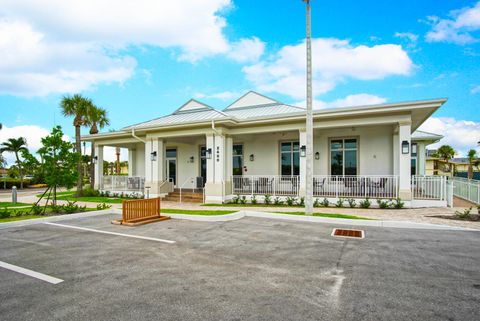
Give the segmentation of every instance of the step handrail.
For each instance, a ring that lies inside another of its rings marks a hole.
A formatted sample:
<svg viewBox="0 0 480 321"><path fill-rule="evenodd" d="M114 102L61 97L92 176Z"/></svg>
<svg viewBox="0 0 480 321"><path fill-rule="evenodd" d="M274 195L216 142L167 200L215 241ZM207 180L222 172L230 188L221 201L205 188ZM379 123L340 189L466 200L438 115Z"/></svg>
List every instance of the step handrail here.
<svg viewBox="0 0 480 321"><path fill-rule="evenodd" d="M179 201L181 204L182 200L182 189L184 188L185 184L189 182L194 183L197 176L193 176L195 177L190 177L188 178L181 184L180 189L180 194ZM202 191L203 197L204 203L205 201L205 189L203 186ZM195 187L192 189L196 189ZM203 178L202 179L203 181Z"/></svg>

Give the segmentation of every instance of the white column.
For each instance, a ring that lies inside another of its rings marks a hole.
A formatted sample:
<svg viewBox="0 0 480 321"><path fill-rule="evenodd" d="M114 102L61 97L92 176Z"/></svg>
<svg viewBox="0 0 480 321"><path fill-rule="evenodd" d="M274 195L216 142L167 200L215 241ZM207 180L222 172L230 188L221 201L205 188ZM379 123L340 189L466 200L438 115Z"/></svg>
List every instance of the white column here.
<svg viewBox="0 0 480 321"><path fill-rule="evenodd" d="M226 138L225 151L225 176L225 180L229 182L232 180L233 168L233 139L232 137L228 137Z"/></svg>
<svg viewBox="0 0 480 321"><path fill-rule="evenodd" d="M225 172L226 174L225 165L225 147L226 141L225 136L215 135L214 138L214 144L215 148L213 153L214 165L215 169L214 182L218 184L222 184L225 180Z"/></svg>
<svg viewBox="0 0 480 321"><path fill-rule="evenodd" d="M145 158L144 156L145 164L145 185L151 187L151 185L153 178L153 163L151 160L151 154L153 150L152 145L152 140L148 139L145 143Z"/></svg>
<svg viewBox="0 0 480 321"><path fill-rule="evenodd" d="M215 133L216 134L207 134L206 139L206 146L207 150L211 148L212 152L211 159L207 159L207 181L205 187L205 196L207 202L218 203L223 203L227 192L225 188L226 172L226 139L224 135L220 135Z"/></svg>
<svg viewBox="0 0 480 321"><path fill-rule="evenodd" d="M426 148L425 143L421 142L418 142L417 145L417 160L418 174L421 175L425 175L426 173Z"/></svg>
<svg viewBox="0 0 480 321"><path fill-rule="evenodd" d="M96 189L100 189L103 178L103 156L104 146L96 144L95 145L95 155L97 158L95 166L95 174L94 172L95 178L95 184L94 188Z"/></svg>
<svg viewBox="0 0 480 321"><path fill-rule="evenodd" d="M136 150L131 148L129 148L128 151L128 176L135 176L136 174L136 165L137 167L136 160Z"/></svg>
<svg viewBox="0 0 480 321"><path fill-rule="evenodd" d="M165 175L164 171L165 155L164 144L163 140L156 138L147 138L145 145L145 186L151 187L150 188L149 192L151 196L157 196L159 193L159 184L163 179ZM151 159L151 154L156 151L156 159L154 160Z"/></svg>
<svg viewBox="0 0 480 321"><path fill-rule="evenodd" d="M399 159L398 165L399 177L399 197L404 200L411 200L411 177L410 173L411 161L410 149L408 154L402 154L402 142L407 141L411 149L411 122L400 122L399 125L398 143Z"/></svg>
<svg viewBox="0 0 480 321"><path fill-rule="evenodd" d="M159 141L158 139L157 159L158 165L157 163L158 181L162 183L165 179L166 175L165 165L166 167L165 152L165 145L164 141L160 139Z"/></svg>
<svg viewBox="0 0 480 321"><path fill-rule="evenodd" d="M300 157L300 177L299 196L303 198L306 194L306 157ZM305 145L306 147L306 141L307 135L305 129L300 129L299 134L299 143L300 147Z"/></svg>
<svg viewBox="0 0 480 321"><path fill-rule="evenodd" d="M392 150L393 156L393 174L395 175L399 175L399 152L400 154L399 145L399 140L398 133L394 133L392 137L393 137L393 142L392 146L393 146Z"/></svg>
<svg viewBox="0 0 480 321"><path fill-rule="evenodd" d="M215 170L214 165L215 156L214 147L214 138L213 134L207 134L206 137L206 151L211 150L211 158L206 158L207 174L206 183L214 183L214 174Z"/></svg>

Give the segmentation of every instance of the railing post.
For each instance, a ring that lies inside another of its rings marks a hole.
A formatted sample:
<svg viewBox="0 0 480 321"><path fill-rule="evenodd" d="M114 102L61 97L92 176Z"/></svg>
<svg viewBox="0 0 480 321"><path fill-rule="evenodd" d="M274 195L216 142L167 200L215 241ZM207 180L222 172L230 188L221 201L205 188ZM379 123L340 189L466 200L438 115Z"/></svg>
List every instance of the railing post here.
<svg viewBox="0 0 480 321"><path fill-rule="evenodd" d="M275 175L272 179L273 196L274 198L276 195L276 177Z"/></svg>

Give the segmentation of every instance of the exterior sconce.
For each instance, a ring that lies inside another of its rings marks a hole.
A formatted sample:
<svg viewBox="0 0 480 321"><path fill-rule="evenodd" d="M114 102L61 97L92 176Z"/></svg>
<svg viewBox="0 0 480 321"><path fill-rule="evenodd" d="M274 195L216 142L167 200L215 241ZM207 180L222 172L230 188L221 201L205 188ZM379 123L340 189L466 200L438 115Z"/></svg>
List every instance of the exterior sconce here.
<svg viewBox="0 0 480 321"><path fill-rule="evenodd" d="M402 150L402 154L409 154L409 142L405 140L403 140L401 146Z"/></svg>
<svg viewBox="0 0 480 321"><path fill-rule="evenodd" d="M305 157L306 155L306 146L304 145L303 144L300 148L300 157Z"/></svg>
<svg viewBox="0 0 480 321"><path fill-rule="evenodd" d="M205 158L207 159L211 159L212 157L212 150L213 149L209 148L205 151Z"/></svg>
<svg viewBox="0 0 480 321"><path fill-rule="evenodd" d="M191 156L190 159L190 163L194 163L194 156Z"/></svg>
<svg viewBox="0 0 480 321"><path fill-rule="evenodd" d="M97 164L98 160L98 156L94 156L93 159L93 164Z"/></svg>
<svg viewBox="0 0 480 321"><path fill-rule="evenodd" d="M156 161L157 157L157 153L158 152L155 151L151 152L150 157L151 161Z"/></svg>
<svg viewBox="0 0 480 321"><path fill-rule="evenodd" d="M315 154L315 159L318 160L320 159L320 154L321 153L317 152Z"/></svg>
<svg viewBox="0 0 480 321"><path fill-rule="evenodd" d="M254 160L254 154L252 154L249 156L249 159L252 163Z"/></svg>

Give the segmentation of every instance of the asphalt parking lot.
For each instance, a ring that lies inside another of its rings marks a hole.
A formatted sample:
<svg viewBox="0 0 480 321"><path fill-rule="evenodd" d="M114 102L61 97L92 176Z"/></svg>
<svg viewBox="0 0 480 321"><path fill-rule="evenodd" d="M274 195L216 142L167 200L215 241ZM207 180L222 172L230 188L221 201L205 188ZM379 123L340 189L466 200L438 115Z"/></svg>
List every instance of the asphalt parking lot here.
<svg viewBox="0 0 480 321"><path fill-rule="evenodd" d="M32 270L60 280L57 284L0 267L0 319L5 320L316 320L477 320L480 313L480 232L396 229L365 227L366 238L362 239L335 238L330 235L334 226L324 224L292 222L254 218L225 222L199 222L172 220L133 228L111 225L114 214L60 222L64 225L97 230L92 231L45 224L40 224L0 230L0 261L22 268ZM152 239L143 239L100 233L96 231L128 234Z"/></svg>

